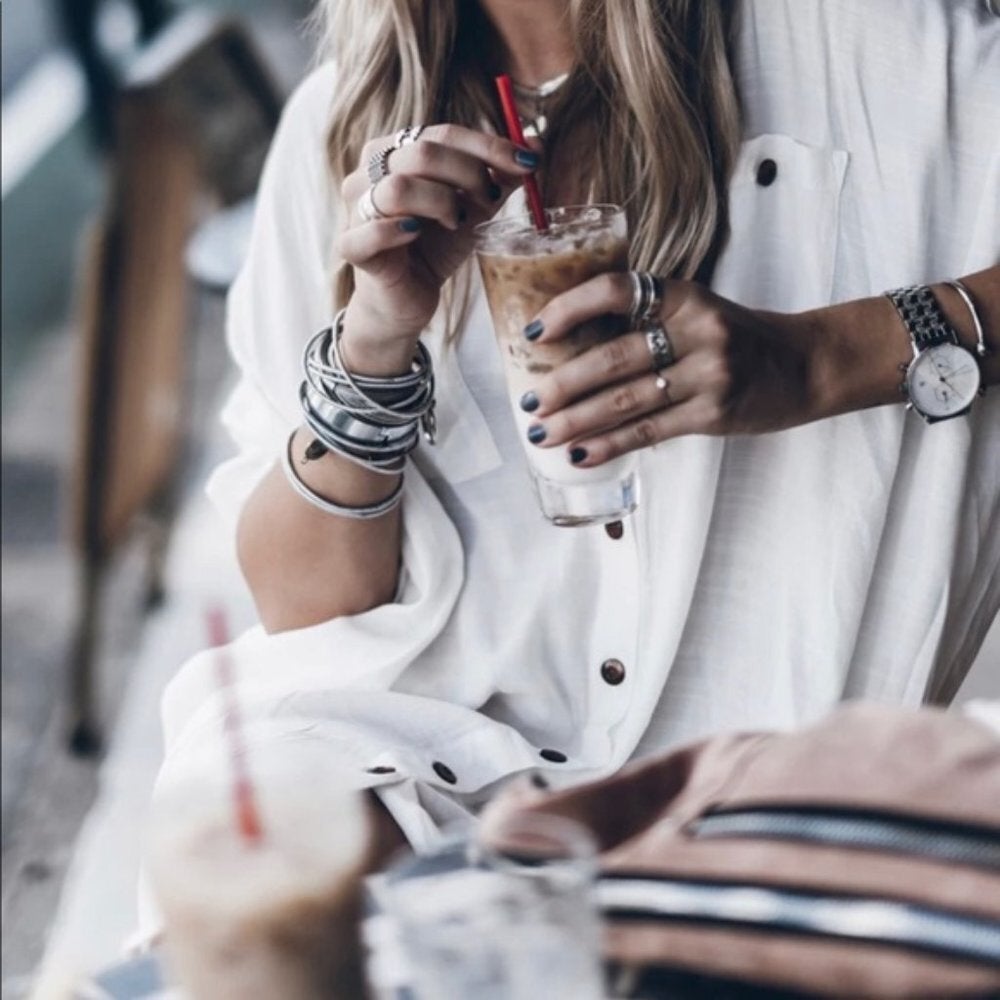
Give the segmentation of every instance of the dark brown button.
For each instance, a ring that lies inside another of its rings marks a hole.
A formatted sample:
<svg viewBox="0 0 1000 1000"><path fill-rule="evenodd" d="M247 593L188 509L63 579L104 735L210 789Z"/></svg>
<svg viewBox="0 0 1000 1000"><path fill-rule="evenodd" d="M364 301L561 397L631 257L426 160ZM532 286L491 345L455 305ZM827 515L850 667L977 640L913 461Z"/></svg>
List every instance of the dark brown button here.
<svg viewBox="0 0 1000 1000"><path fill-rule="evenodd" d="M448 766L441 762L434 762L432 766L436 774L444 781L450 784L457 784L457 778L453 771Z"/></svg>
<svg viewBox="0 0 1000 1000"><path fill-rule="evenodd" d="M540 752L540 756L547 761L555 763L563 763L568 760L567 756L563 753L557 750L551 749L542 749Z"/></svg>
<svg viewBox="0 0 1000 1000"><path fill-rule="evenodd" d="M603 662L600 669L602 679L607 683L614 686L622 683L625 678L626 671L624 666L621 661L615 658L610 658Z"/></svg>
<svg viewBox="0 0 1000 1000"><path fill-rule="evenodd" d="M772 159L768 158L761 161L757 168L756 179L758 185L765 187L770 186L776 178L777 174L777 163Z"/></svg>
<svg viewBox="0 0 1000 1000"><path fill-rule="evenodd" d="M613 540L619 540L623 537L624 531L624 527L622 521L614 521L605 525L606 534Z"/></svg>
<svg viewBox="0 0 1000 1000"><path fill-rule="evenodd" d="M367 769L367 772L372 774L379 775L395 773L396 769L391 766L375 766Z"/></svg>

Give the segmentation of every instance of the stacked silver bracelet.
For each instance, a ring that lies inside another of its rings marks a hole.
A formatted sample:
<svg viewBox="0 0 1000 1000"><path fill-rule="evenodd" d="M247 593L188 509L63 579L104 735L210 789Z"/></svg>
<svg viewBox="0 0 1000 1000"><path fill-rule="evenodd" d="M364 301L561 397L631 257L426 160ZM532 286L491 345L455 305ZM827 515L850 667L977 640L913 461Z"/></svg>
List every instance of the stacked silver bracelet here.
<svg viewBox="0 0 1000 1000"><path fill-rule="evenodd" d="M392 475L402 472L406 456L414 450L422 434L432 444L436 428L434 412L435 382L431 358L425 346L419 342L409 371L398 376L380 377L351 374L343 362L341 346L345 310L341 310L331 327L320 332L307 343L303 356L305 379L298 392L306 423L316 439L306 448L304 462L312 461L331 451L376 473ZM366 507L342 506L314 493L295 472L290 443L282 465L294 491L324 512L362 519L381 516L401 501L401 482L388 498Z"/></svg>

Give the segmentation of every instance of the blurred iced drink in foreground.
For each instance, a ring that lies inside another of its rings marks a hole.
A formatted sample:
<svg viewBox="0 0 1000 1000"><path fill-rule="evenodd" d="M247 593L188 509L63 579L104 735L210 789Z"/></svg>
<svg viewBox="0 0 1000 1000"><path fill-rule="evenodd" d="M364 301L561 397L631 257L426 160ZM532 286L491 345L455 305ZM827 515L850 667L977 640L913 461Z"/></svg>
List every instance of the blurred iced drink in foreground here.
<svg viewBox="0 0 1000 1000"><path fill-rule="evenodd" d="M249 760L263 833L259 841L246 838L234 821L231 796L223 781L185 784L183 794L173 793L157 802L149 838L149 871L165 921L165 955L173 977L192 1000L353 1000L364 996L359 928L362 872L368 861L371 827L363 796L349 787L330 761L331 749L284 743L276 747L276 760Z"/></svg>

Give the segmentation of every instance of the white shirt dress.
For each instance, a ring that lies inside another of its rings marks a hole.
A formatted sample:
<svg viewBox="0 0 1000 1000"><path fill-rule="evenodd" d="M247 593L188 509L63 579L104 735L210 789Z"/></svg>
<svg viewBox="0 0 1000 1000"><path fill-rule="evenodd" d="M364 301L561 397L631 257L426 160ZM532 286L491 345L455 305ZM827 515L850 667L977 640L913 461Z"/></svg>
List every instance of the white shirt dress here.
<svg viewBox="0 0 1000 1000"><path fill-rule="evenodd" d="M417 849L432 845L442 824L469 816L503 781L539 770L555 786L593 779L644 755L720 730L792 727L817 719L842 699L867 698L913 705L952 697L1000 605L1000 389L989 390L968 416L928 427L899 403L762 436L719 439L691 435L641 453L642 503L617 541L600 528L553 528L537 512L485 304L479 291L457 350L443 350L439 328L426 334L438 371L438 443L420 447L405 470L403 571L397 601L363 614L272 637L255 627L232 644L250 752L276 754L290 741L322 740L360 788L374 788ZM744 141L731 187L732 234L712 283L718 293L751 307L794 312L969 273L1000 262L1000 22L977 0L877 3L848 0L750 0L744 3L736 70L744 114ZM331 273L337 206L324 151L337 72L328 64L313 73L289 102L263 177L249 259L230 295L229 341L241 378L223 413L238 453L215 473L208 489L231 525L252 488L275 462L301 416L297 400L303 344L331 320ZM211 653L185 664L164 698L167 755L160 782L168 787L225 762Z"/></svg>

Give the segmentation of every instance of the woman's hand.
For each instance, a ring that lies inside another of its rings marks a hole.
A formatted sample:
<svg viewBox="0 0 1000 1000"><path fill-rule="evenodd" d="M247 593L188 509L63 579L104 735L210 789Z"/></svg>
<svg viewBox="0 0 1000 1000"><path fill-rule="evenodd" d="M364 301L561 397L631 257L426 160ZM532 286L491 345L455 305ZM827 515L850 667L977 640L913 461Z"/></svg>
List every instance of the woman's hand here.
<svg viewBox="0 0 1000 1000"><path fill-rule="evenodd" d="M355 267L355 292L348 311L345 334L352 358L367 348L371 354L395 342L408 362L414 342L437 310L442 285L468 256L473 246L472 227L493 216L523 177L537 167L537 154L517 147L506 139L454 125L433 125L422 130L419 140L395 149L387 159L388 173L373 187L372 202L385 217L371 222L359 216L358 202L371 186L366 167L372 155L394 143L392 136L373 139L365 146L359 167L344 180L341 194L350 212L351 224L341 236L338 249L343 259Z"/></svg>
<svg viewBox="0 0 1000 1000"><path fill-rule="evenodd" d="M811 314L785 315L753 311L721 298L692 282L666 281L660 317L677 361L656 373L645 333L631 332L593 348L541 378L522 400L521 407L536 418L529 439L546 448L569 446L570 461L581 467L597 466L615 457L684 434L726 435L780 430L827 415L813 386L813 351L817 338ZM553 299L538 316L543 328L536 342L555 341L580 324L603 314L627 314L633 302L633 285L627 273L609 273L595 278Z"/></svg>

